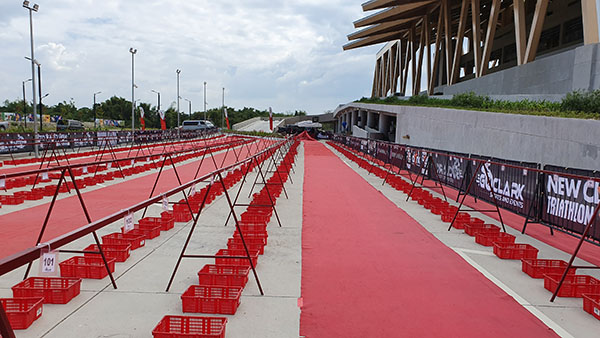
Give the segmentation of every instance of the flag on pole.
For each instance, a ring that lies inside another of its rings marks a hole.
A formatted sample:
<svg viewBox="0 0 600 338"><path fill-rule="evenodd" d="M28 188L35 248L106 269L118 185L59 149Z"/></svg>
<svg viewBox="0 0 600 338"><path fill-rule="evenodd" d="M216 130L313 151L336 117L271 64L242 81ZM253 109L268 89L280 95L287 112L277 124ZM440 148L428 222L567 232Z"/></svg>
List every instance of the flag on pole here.
<svg viewBox="0 0 600 338"><path fill-rule="evenodd" d="M140 106L140 121L142 130L145 130L145 122L144 117L145 113L143 107Z"/></svg>
<svg viewBox="0 0 600 338"><path fill-rule="evenodd" d="M224 108L224 112L227 128L227 129L231 129L230 126L229 120L228 117L228 113L226 108Z"/></svg>
<svg viewBox="0 0 600 338"><path fill-rule="evenodd" d="M166 130L165 113L165 111L163 110L159 110L159 114L161 125L161 130Z"/></svg>
<svg viewBox="0 0 600 338"><path fill-rule="evenodd" d="M269 120L270 130L273 131L273 113L271 107L269 107Z"/></svg>

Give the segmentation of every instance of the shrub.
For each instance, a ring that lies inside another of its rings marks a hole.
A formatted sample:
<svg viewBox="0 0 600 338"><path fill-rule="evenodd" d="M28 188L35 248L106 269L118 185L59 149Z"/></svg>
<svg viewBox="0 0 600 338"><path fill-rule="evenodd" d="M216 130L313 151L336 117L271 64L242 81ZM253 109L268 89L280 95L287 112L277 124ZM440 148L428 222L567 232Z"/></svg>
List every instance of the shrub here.
<svg viewBox="0 0 600 338"><path fill-rule="evenodd" d="M600 90L590 91L592 92L576 91L568 94L562 101L561 108L564 111L572 111L592 113L596 114L600 113Z"/></svg>
<svg viewBox="0 0 600 338"><path fill-rule="evenodd" d="M476 108L485 108L490 106L493 101L487 96L481 95L477 95L471 91L467 93L463 93L452 96L454 97L450 101L451 105L459 107Z"/></svg>
<svg viewBox="0 0 600 338"><path fill-rule="evenodd" d="M408 103L409 102L416 105L427 105L430 98L426 95L414 95L416 96L412 96L408 99Z"/></svg>

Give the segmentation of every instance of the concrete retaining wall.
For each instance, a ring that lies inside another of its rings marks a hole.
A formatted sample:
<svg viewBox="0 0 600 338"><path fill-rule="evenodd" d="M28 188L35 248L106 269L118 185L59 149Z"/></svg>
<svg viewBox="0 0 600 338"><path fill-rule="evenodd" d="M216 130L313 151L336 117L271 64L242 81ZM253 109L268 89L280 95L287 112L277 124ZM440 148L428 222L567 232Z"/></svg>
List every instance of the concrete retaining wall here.
<svg viewBox="0 0 600 338"><path fill-rule="evenodd" d="M530 63L513 67L477 78L458 83L451 86L443 86L436 89L437 94L441 92L445 95L449 95L467 92L474 92L478 94L495 95L537 95L541 99L546 99L552 101L560 100L567 93L577 90L592 90L600 88L600 61L599 44L589 44L548 56L543 56Z"/></svg>
<svg viewBox="0 0 600 338"><path fill-rule="evenodd" d="M478 154L507 159L595 170L600 170L600 120L571 119L511 114L471 111L440 108L397 106L353 103L337 108L336 113L348 108L393 113L397 114L396 139L410 145L466 153ZM408 134L409 139L402 138Z"/></svg>

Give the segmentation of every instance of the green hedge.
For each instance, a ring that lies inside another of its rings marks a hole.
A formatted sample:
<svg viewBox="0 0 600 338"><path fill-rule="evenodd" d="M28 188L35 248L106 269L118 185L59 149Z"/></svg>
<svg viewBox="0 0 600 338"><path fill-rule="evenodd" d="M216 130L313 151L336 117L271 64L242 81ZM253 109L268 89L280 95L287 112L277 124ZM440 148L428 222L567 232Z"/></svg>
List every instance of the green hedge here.
<svg viewBox="0 0 600 338"><path fill-rule="evenodd" d="M569 93L561 102L537 101L525 100L515 102L502 100L493 100L488 96L482 95L478 95L472 92L454 95L453 99L443 99L421 95L413 96L405 100L393 96L382 99L374 98L362 98L356 102L368 103L432 107L455 108L496 112L559 117L591 119L600 119L600 90L590 92L583 92L581 91Z"/></svg>

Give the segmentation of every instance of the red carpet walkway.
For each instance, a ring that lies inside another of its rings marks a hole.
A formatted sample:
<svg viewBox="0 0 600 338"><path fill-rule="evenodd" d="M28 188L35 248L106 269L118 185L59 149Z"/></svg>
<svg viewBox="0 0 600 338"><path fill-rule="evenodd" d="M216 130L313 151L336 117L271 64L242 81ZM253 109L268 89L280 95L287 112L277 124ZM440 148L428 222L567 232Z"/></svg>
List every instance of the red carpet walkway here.
<svg viewBox="0 0 600 338"><path fill-rule="evenodd" d="M311 338L330 337L556 337L555 333L441 242L364 180L323 145L316 142L305 142L305 172L303 201L302 264L302 291L303 303L299 335Z"/></svg>
<svg viewBox="0 0 600 338"><path fill-rule="evenodd" d="M82 195L90 213L92 220L96 220L145 200L149 197L152 187L158 173L154 172L138 178L125 180L117 179L120 183L84 193ZM48 209L50 202L41 205L10 213L0 216L0 259L9 255L34 246ZM76 194L66 198L57 200L54 211L50 219L43 241L47 241L87 224ZM179 186L174 171L165 169L158 183L155 195ZM193 179L200 161L199 159L187 164L177 164L177 170L183 182L188 182ZM216 169L211 158L207 155L200 170L199 177ZM225 161L225 166L235 163L236 159L234 155L230 150ZM215 154L215 161L220 165L226 153ZM244 146L240 155L240 160L247 157L248 151ZM251 146L252 153L257 153L257 146Z"/></svg>

